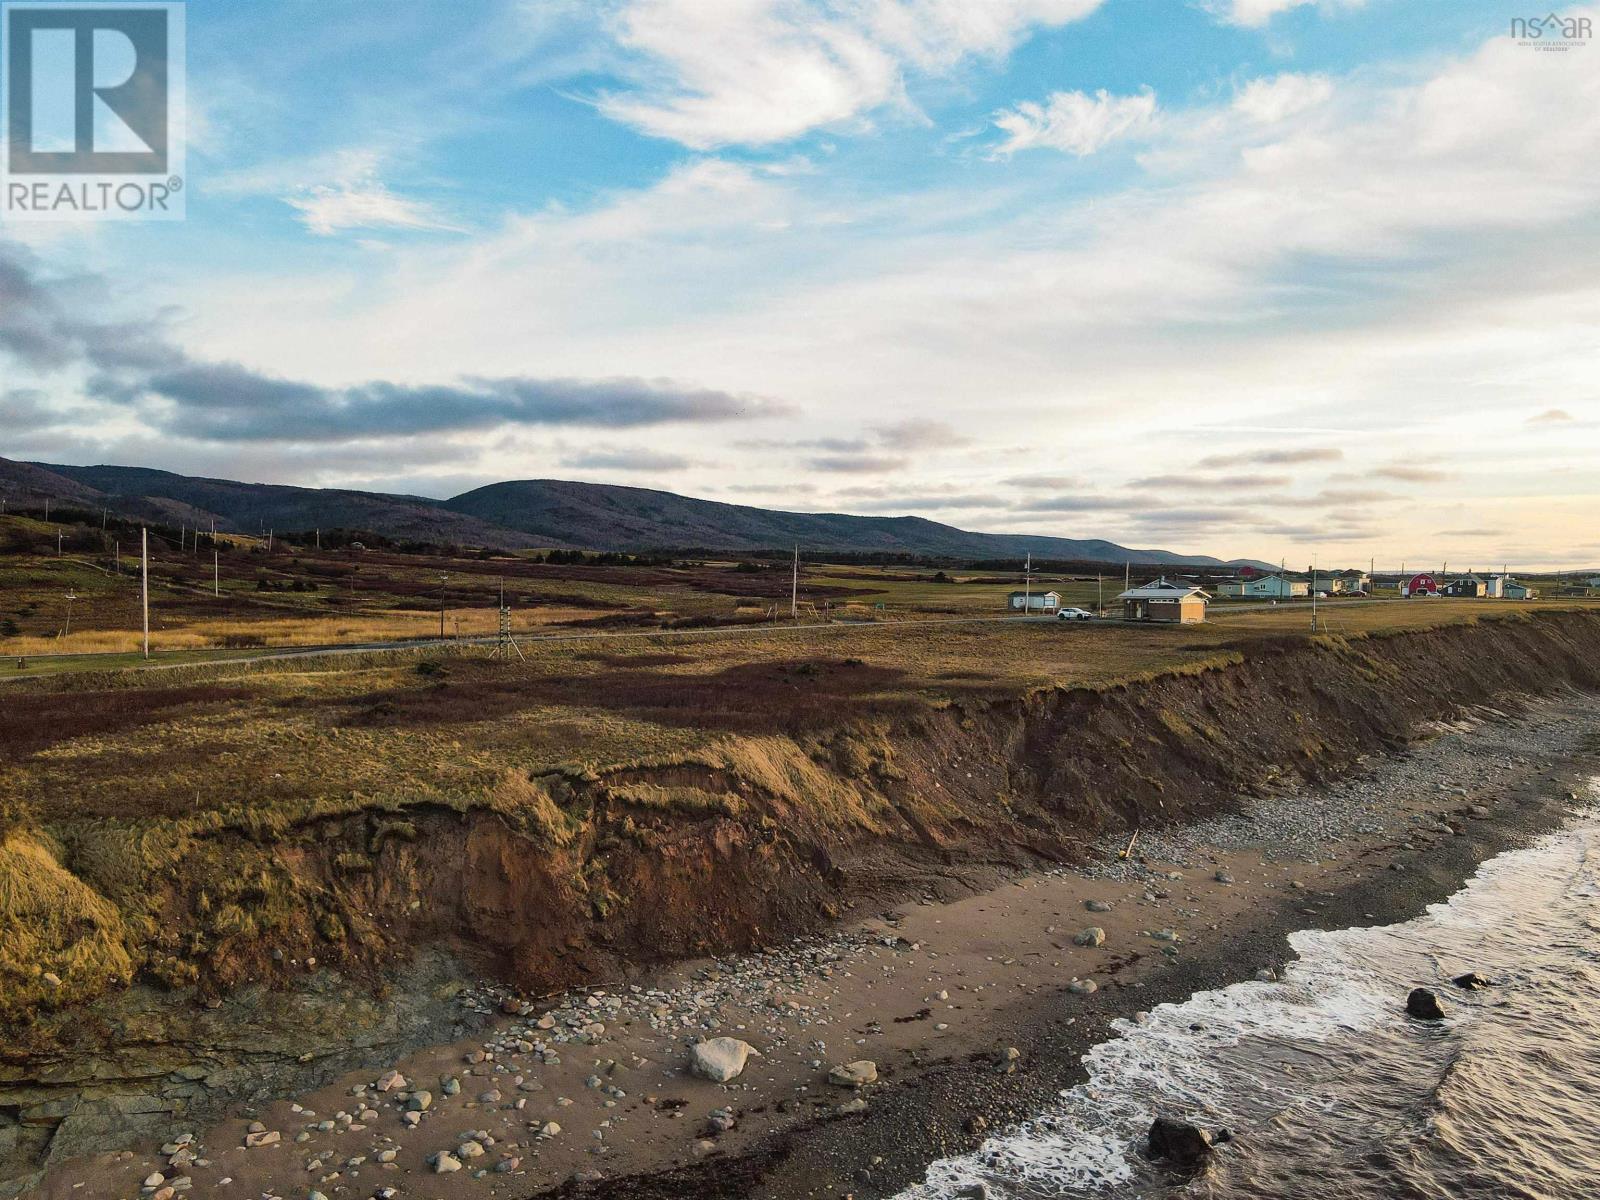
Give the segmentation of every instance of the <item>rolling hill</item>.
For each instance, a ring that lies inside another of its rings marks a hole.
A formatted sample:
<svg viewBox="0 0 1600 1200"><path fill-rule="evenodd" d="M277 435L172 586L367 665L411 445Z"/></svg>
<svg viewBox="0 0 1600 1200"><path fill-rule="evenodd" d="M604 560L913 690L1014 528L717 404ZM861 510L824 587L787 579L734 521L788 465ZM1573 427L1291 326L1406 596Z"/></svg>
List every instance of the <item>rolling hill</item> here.
<svg viewBox="0 0 1600 1200"><path fill-rule="evenodd" d="M0 494L14 503L51 501L83 507L103 507L132 518L203 527L214 521L217 529L250 534L339 528L365 530L395 538L497 548L562 547L636 552L693 549L732 551L774 550L797 544L810 551L882 552L970 559L1019 558L1030 553L1042 559L1186 566L1224 566L1220 559L1155 549L1131 549L1105 540L971 532L922 518L791 512L698 499L653 489L557 480L526 480L492 484L443 501L422 497L340 489L320 489L189 476L145 468L113 466L65 466L0 459Z"/></svg>

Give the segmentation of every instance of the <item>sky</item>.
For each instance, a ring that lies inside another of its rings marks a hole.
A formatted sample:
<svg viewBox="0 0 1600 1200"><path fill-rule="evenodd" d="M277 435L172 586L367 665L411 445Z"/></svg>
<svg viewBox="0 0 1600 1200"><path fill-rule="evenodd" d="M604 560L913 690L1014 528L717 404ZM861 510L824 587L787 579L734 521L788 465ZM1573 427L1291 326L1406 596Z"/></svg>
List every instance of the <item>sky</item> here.
<svg viewBox="0 0 1600 1200"><path fill-rule="evenodd" d="M1550 53L1512 37L1506 0L346 0L192 0L187 9L187 217L183 222L0 223L0 456L63 463L119 463L255 481L370 488L442 497L505 478L581 478L790 510L920 515L971 529L1106 538L1133 546L1321 565L1594 566L1600 548L1600 43Z"/></svg>

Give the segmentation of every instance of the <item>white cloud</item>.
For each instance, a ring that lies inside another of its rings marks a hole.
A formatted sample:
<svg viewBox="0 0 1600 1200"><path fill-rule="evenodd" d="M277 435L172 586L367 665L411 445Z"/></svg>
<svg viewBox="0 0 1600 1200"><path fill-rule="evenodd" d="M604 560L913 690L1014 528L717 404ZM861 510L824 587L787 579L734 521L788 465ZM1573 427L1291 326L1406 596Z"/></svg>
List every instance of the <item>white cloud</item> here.
<svg viewBox="0 0 1600 1200"><path fill-rule="evenodd" d="M374 148L345 148L302 158L269 161L217 177L209 189L216 194L233 196L274 195L299 213L299 219L311 232L325 237L351 230L384 229L406 231L462 232L431 204L393 192L380 178L385 156Z"/></svg>
<svg viewBox="0 0 1600 1200"><path fill-rule="evenodd" d="M1334 90L1332 81L1325 76L1285 73L1274 77L1253 79L1239 89L1232 104L1233 111L1252 121L1264 124L1275 123L1324 103L1332 97Z"/></svg>
<svg viewBox="0 0 1600 1200"><path fill-rule="evenodd" d="M393 193L380 181L371 178L332 185L314 186L297 195L285 196L285 203L299 212L302 223L312 232L321 236L330 236L352 229L388 229L418 231L462 232L461 228L446 221L431 205Z"/></svg>
<svg viewBox="0 0 1600 1200"><path fill-rule="evenodd" d="M997 114L993 123L1008 136L993 152L1002 158L1027 149L1052 148L1080 156L1090 155L1115 141L1149 133L1156 124L1156 95L1148 90L1135 95L1114 96L1102 89L1092 96L1080 91L1053 93L1043 105L1033 102L1023 102L1014 109Z"/></svg>
<svg viewBox="0 0 1600 1200"><path fill-rule="evenodd" d="M1556 559L1596 511L1585 465L1599 452L1592 421L1565 424L1561 447L1521 418L1542 411L1593 412L1593 328L1600 319L1600 288L1589 269L1600 235L1600 77L1581 56L1530 53L1502 37L1398 84L1398 70L1341 77L1319 102L1320 86L1270 80L1242 112L1233 96L1200 113L1163 111L1149 138L1143 181L1080 195L969 159L963 184L842 205L832 167L785 177L706 157L581 211L550 208L449 246L414 242L349 287L328 274L224 279L195 301L186 334L207 357L265 362L290 343L312 378L437 378L470 361L481 372L586 375L625 368L790 400L806 413L804 426L772 429L809 438L858 436L864 423L957 419L980 444L937 467L906 463L905 489L927 497L947 465L962 497L988 494L996 476L1071 474L1109 487L1122 477L1180 470L1201 454L1296 442L1292 431L1338 430L1352 470L1370 472L1408 444L1428 444L1482 495L1482 519ZM1441 521L1430 485L1392 482L1381 511L1384 542L1352 537L1329 551L1421 558ZM792 450L744 453L730 470L685 475L685 490L805 469ZM708 451L693 432L666 431L649 449L703 461ZM1053 531L1127 536L1118 520L1066 513ZM1273 536L1216 548L1275 560L1294 546ZM527 474L527 461L486 450L487 473ZM976 527L1005 528L1015 516L975 512ZM1526 438L1535 457L1514 458L1512 438ZM1591 499L1555 502L1559 487Z"/></svg>
<svg viewBox="0 0 1600 1200"><path fill-rule="evenodd" d="M634 87L600 97L601 112L650 134L702 149L731 144L762 145L789 140L816 128L854 120L886 105L903 104L906 73L941 74L974 57L1007 54L1033 26L1062 25L1094 11L1104 0L864 0L841 4L818 0L631 0L615 17L615 40L638 58Z"/></svg>
<svg viewBox="0 0 1600 1200"><path fill-rule="evenodd" d="M1273 18L1284 12L1314 4L1324 9L1360 7L1366 0L1211 0L1204 6L1226 23L1252 28L1260 28L1270 23Z"/></svg>

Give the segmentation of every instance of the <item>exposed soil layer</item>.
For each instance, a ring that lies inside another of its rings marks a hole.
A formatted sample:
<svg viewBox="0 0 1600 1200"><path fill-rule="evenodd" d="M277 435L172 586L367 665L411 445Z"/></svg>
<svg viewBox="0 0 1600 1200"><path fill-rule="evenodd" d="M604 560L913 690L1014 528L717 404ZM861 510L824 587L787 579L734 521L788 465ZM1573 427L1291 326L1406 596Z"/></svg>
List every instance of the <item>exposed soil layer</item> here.
<svg viewBox="0 0 1600 1200"><path fill-rule="evenodd" d="M308 981L349 995L353 1030L387 1030L359 1040L375 1060L438 1030L394 1026L381 996L423 948L442 952L533 994L687 957L763 946L818 928L852 906L931 890L951 895L1008 869L1073 859L1094 836L1214 812L1283 777L1314 780L1402 742L1422 723L1505 692L1540 692L1566 684L1600 688L1600 615L1566 612L1409 634L1252 649L1241 664L1102 690L1059 690L965 700L927 711L853 713L843 686L834 723L730 736L713 752L674 762L514 779L495 810L410 809L335 816L289 828L216 829L161 869L157 927L163 947L187 938L193 953L153 956L140 970L142 1004L137 1051L124 1023L104 1017L134 993L100 997L93 1004L6 1010L13 1019L0 1035L0 1180L18 1178L48 1158L101 1147L111 1134L159 1132L213 1117L239 1096L242 1078L227 1069L236 1050L194 1043L196 1005L226 1005L249 989L282 998L283 1027L252 1032L274 1044L274 1061L292 1061L301 1036L307 1079L330 1072L328 1022L296 1029L293 998ZM217 879L217 863L229 864L237 894L211 895L194 881ZM39 847L41 852L71 870L71 847ZM212 1068L183 1070L171 1050Z"/></svg>

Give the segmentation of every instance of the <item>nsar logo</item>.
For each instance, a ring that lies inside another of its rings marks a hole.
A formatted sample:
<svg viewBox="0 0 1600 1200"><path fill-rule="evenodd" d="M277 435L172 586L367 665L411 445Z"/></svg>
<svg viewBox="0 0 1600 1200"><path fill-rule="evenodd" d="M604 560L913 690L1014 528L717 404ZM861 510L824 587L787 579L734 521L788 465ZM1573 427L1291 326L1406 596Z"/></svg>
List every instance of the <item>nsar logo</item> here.
<svg viewBox="0 0 1600 1200"><path fill-rule="evenodd" d="M1553 12L1543 17L1513 18L1511 22L1511 36L1524 46L1545 51L1563 52L1584 46L1592 36L1592 19L1587 16L1563 16Z"/></svg>

